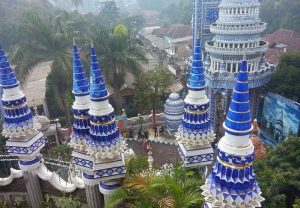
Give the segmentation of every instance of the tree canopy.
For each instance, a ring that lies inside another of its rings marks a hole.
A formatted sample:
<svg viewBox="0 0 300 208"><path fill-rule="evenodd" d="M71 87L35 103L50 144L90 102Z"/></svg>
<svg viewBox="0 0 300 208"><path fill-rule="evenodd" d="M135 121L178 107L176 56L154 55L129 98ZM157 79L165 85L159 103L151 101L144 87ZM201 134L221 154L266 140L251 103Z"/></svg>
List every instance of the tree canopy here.
<svg viewBox="0 0 300 208"><path fill-rule="evenodd" d="M300 54L299 52L297 53L289 53L284 55L281 59L277 69L268 85L267 85L266 89L269 91L282 95L287 98L295 100L299 102L300 100Z"/></svg>
<svg viewBox="0 0 300 208"><path fill-rule="evenodd" d="M254 167L258 182L259 182L262 190L262 196L266 199L262 206L266 208L272 208L276 207L285 208L290 208L297 204L299 208L300 190L300 137L289 137L288 140L279 145L274 149L268 149L266 158L263 160L257 161L254 163Z"/></svg>
<svg viewBox="0 0 300 208"><path fill-rule="evenodd" d="M168 87L172 84L173 79L172 78L172 74L161 66L157 66L156 70L143 73L139 76L135 84L136 88L136 92L134 96L134 102L139 110L139 111L143 113L147 113L158 108L162 106L161 98L168 95L169 91Z"/></svg>
<svg viewBox="0 0 300 208"><path fill-rule="evenodd" d="M262 0L262 3L260 13L262 20L268 23L267 31L265 32L269 33L273 32L280 28L284 28L293 30L299 32L300 32L300 14L299 10L300 6L300 1L298 0Z"/></svg>

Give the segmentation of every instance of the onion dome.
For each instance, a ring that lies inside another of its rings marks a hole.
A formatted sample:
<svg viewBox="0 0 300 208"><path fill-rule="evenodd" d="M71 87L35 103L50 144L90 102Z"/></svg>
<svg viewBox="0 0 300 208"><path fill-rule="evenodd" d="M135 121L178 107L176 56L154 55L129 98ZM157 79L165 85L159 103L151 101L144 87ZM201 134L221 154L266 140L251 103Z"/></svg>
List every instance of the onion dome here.
<svg viewBox="0 0 300 208"><path fill-rule="evenodd" d="M89 143L89 119L88 114L90 101L89 98L90 89L89 88L89 83L86 74L85 70L81 62L80 55L77 47L74 40L73 43L73 88L72 92L75 97L75 101L72 107L72 110L74 115L73 130L71 136L70 146L75 147L78 145L85 145Z"/></svg>
<svg viewBox="0 0 300 208"><path fill-rule="evenodd" d="M205 89L206 85L205 79L204 70L202 59L201 48L201 43L199 39L197 39L195 43L193 58L192 67L189 78L187 86L190 90L199 91Z"/></svg>
<svg viewBox="0 0 300 208"><path fill-rule="evenodd" d="M91 87L90 96L91 102L89 114L90 124L90 140L91 138L90 148L91 154L97 158L106 159L111 159L117 156L120 156L126 147L124 140L121 136L115 121L115 113L113 107L109 104L108 99L108 94L103 75L102 74L99 62L98 62L93 44L92 43L91 52L91 63L90 67L91 75L90 81Z"/></svg>
<svg viewBox="0 0 300 208"><path fill-rule="evenodd" d="M254 160L254 146L249 138L252 128L250 112L247 67L247 61L244 60L241 65L233 93L231 104L227 114L227 117L224 123L225 135L218 144L216 153L217 155L217 159L211 174L206 180L205 185L201 187L208 207L230 207L234 208L247 207L261 207L261 202L264 200L261 196L261 191L257 182L256 179L252 164Z"/></svg>
<svg viewBox="0 0 300 208"><path fill-rule="evenodd" d="M36 121L27 105L27 100L24 94L20 91L19 86L19 82L18 82L5 54L4 50L0 46L0 84L3 89L2 102L4 109L4 119L3 130L2 134L6 137L11 138L16 138L25 136L30 135L36 133L39 128L39 124Z"/></svg>
<svg viewBox="0 0 300 208"><path fill-rule="evenodd" d="M177 131L180 124L183 118L184 112L184 102L177 93L171 93L164 106L165 108L164 113L167 131L170 135L174 135Z"/></svg>
<svg viewBox="0 0 300 208"><path fill-rule="evenodd" d="M183 120L178 129L177 140L181 143L187 145L203 145L209 144L214 140L215 136L211 124L209 114L209 100L205 94L206 82L205 83L204 70L201 55L201 51L200 40L197 40L195 45L192 68L188 83L189 92L184 102L184 106L185 110Z"/></svg>

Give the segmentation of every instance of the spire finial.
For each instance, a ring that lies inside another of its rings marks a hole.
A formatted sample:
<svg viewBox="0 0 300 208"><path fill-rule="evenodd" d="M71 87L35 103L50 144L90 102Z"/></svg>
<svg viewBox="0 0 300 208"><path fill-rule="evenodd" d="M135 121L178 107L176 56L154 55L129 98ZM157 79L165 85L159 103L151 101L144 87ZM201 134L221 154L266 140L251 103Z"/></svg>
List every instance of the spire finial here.
<svg viewBox="0 0 300 208"><path fill-rule="evenodd" d="M187 85L190 90L199 91L203 90L206 86L206 82L205 80L203 64L202 59L201 43L200 39L196 39L194 50L193 59L192 68Z"/></svg>
<svg viewBox="0 0 300 208"><path fill-rule="evenodd" d="M101 101L107 100L109 95L106 87L105 82L101 69L100 65L97 59L95 48L93 48L92 40L91 43L91 53L90 76L90 80L91 87L90 96L91 100L96 102Z"/></svg>
<svg viewBox="0 0 300 208"><path fill-rule="evenodd" d="M73 91L72 91L75 96L84 96L89 94L89 84L88 80L86 76L85 70L81 62L80 55L77 47L75 42L75 38L73 36Z"/></svg>
<svg viewBox="0 0 300 208"><path fill-rule="evenodd" d="M93 38L92 40L91 38L91 48L94 48Z"/></svg>

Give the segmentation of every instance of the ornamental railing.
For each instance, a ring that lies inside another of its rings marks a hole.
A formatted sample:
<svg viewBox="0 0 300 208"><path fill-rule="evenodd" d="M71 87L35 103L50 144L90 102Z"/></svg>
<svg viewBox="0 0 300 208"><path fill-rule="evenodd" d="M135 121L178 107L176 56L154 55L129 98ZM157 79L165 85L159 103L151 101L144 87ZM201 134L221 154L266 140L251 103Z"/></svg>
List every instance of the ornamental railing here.
<svg viewBox="0 0 300 208"><path fill-rule="evenodd" d="M210 45L213 42L210 42L206 43L205 48L208 52L213 53L219 54L221 53L227 55L242 55L245 53L249 55L250 54L254 54L260 52L264 52L268 50L268 45L266 42L262 41L261 40L261 45L257 47L251 48L223 48Z"/></svg>
<svg viewBox="0 0 300 208"><path fill-rule="evenodd" d="M253 26L249 26L233 27L225 25L221 25L215 24L211 25L210 28L211 33L218 34L230 34L234 35L239 34L237 35L246 34L256 34L261 33L265 31L267 24L265 23L264 23L257 25Z"/></svg>

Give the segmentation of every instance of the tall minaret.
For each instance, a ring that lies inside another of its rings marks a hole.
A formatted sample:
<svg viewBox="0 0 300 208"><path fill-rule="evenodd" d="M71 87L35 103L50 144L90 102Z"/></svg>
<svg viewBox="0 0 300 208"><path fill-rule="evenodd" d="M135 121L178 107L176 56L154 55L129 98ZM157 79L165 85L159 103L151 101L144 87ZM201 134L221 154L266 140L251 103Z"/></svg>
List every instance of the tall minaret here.
<svg viewBox="0 0 300 208"><path fill-rule="evenodd" d="M105 83L104 77L101 71L99 63L97 59L93 44L91 45L90 86L91 84L90 93L91 104L89 112L90 124L90 139L91 139L89 147L90 154L95 158L94 163L94 178L100 179L100 191L106 196L108 196L120 186L120 179L124 177L126 172L124 162L123 153L126 147L126 144L120 134L115 121L115 112L108 100L109 95Z"/></svg>
<svg viewBox="0 0 300 208"><path fill-rule="evenodd" d="M80 55L74 40L73 43L73 88L72 92L75 97L75 101L73 104L72 108L74 116L73 129L73 133L72 131L70 145L76 148L83 149L89 142L89 123L88 114L90 102L89 95L90 91L89 87L89 83L83 66L80 59Z"/></svg>
<svg viewBox="0 0 300 208"><path fill-rule="evenodd" d="M40 151L45 145L42 132L37 131L40 127L27 105L27 100L24 94L19 88L19 84L3 50L0 46L0 83L3 90L2 100L4 111L4 121L2 134L8 139L6 143L6 150L10 155L19 157L19 166L23 173L24 180L26 181L26 186L30 201L31 207L38 208L43 206L43 198L38 177L36 174L36 170L42 165L41 157L39 155Z"/></svg>
<svg viewBox="0 0 300 208"><path fill-rule="evenodd" d="M210 164L213 162L213 150L210 143L214 141L215 135L210 125L209 108L209 100L205 93L206 85L203 66L201 50L201 44L198 38L195 43L193 58L192 68L189 79L187 84L189 91L187 96L184 101L185 103L185 108L184 117L182 122L178 129L177 140L179 144L179 152L182 159L186 167L199 166Z"/></svg>
<svg viewBox="0 0 300 208"><path fill-rule="evenodd" d="M72 92L75 97L75 101L73 104L72 108L74 116L73 129L71 136L71 140L69 145L74 148L72 155L72 161L75 167L79 168L83 173L83 180L85 185L85 189L88 206L91 208L96 208L103 207L103 198L100 192L98 186L100 181L96 179L92 180L87 176L93 175L93 159L87 152L87 147L90 143L89 126L89 116L88 112L90 108L90 100L89 95L90 91L89 84L83 65L82 65L79 52L74 40L73 41L73 88Z"/></svg>
<svg viewBox="0 0 300 208"><path fill-rule="evenodd" d="M254 158L254 147L249 137L252 130L252 125L250 107L248 80L248 75L247 68L248 64L244 57L244 59L241 64L240 70L238 74L226 119L223 125L225 132L225 136L220 141L217 148L217 160L213 168L211 175L209 175L204 186L202 187L206 202L205 207L222 207L242 208L247 207L251 208L256 207L261 207L261 203L264 199L260 196L261 192L256 179L252 166Z"/></svg>

